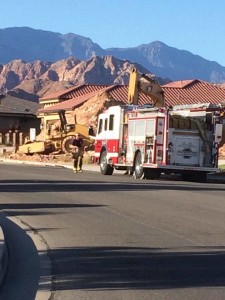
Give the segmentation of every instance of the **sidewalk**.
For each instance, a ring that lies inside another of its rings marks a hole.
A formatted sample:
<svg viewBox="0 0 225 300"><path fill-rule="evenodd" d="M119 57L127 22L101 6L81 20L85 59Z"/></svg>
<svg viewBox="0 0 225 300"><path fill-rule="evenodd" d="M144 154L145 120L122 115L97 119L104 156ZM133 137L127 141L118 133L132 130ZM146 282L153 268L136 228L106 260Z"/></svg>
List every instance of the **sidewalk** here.
<svg viewBox="0 0 225 300"><path fill-rule="evenodd" d="M17 160L4 158L0 158L0 162L12 164L26 164L44 166L62 167L70 169L73 169L73 164L72 160L71 162L40 162L24 160ZM83 164L83 170L86 171L95 171L100 172L100 169L99 165L92 163L94 164Z"/></svg>

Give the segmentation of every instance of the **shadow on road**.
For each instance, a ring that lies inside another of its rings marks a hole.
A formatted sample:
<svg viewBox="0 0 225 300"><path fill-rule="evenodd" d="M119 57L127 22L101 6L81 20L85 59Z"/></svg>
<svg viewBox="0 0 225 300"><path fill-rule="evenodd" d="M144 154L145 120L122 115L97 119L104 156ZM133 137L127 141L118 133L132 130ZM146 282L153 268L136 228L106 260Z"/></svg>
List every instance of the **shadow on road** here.
<svg viewBox="0 0 225 300"><path fill-rule="evenodd" d="M43 251L40 255L48 255L52 263L52 287L50 287L50 277L33 271L39 269L39 259L37 251L31 239L26 232L9 220L0 216L1 224L6 232L6 236L14 242L9 244L10 262L4 287L0 292L0 299L15 300L29 300L33 299L37 289L42 290L47 290L51 288L52 291L67 290L116 290L120 289L127 290L142 290L167 289L193 287L225 287L225 247L186 247L177 249L130 247L85 247L63 248L52 249L47 252ZM49 264L46 263L45 269L49 268Z"/></svg>
<svg viewBox="0 0 225 300"><path fill-rule="evenodd" d="M195 249L191 251L183 248L184 252L174 252L169 249L161 249L122 247L82 247L80 248L58 249L50 251L50 256L53 263L53 290L89 289L93 290L112 289L165 289L189 287L200 287L221 286L225 286L225 248L207 250L203 248Z"/></svg>
<svg viewBox="0 0 225 300"><path fill-rule="evenodd" d="M70 208L78 208L103 207L106 205L84 204L65 204L67 203L60 204L52 203L54 204L46 203L1 203L0 206L0 210L7 212L8 215L15 216L22 216L49 215L56 215L62 213L69 213L65 211L65 209Z"/></svg>
<svg viewBox="0 0 225 300"><path fill-rule="evenodd" d="M225 186L212 185L202 184L203 183L196 184L171 181L170 182L164 181L141 181L119 182L91 181L81 181L45 180L14 180L0 180L0 192L11 193L18 192L16 193L43 192L83 192L81 191L90 192L127 191L142 191L160 190L195 191L225 191Z"/></svg>
<svg viewBox="0 0 225 300"><path fill-rule="evenodd" d="M39 268L38 256L32 241L25 232L7 219L2 225L7 227L7 234L15 233L18 238L17 253L15 249L10 249L11 255L16 255L12 259L12 263L9 268L5 286L0 293L0 298L10 300L29 300L33 299L37 289L57 291L62 290L122 290L142 290L165 289L196 287L221 287L225 285L225 247L195 247L179 249L176 251L173 249L166 249L127 247L87 247L61 248L47 251L52 263L52 286L50 287L50 278L42 275L37 276L37 272L31 272L35 268ZM20 248L26 249L27 256L19 257ZM47 254L44 251L42 255Z"/></svg>

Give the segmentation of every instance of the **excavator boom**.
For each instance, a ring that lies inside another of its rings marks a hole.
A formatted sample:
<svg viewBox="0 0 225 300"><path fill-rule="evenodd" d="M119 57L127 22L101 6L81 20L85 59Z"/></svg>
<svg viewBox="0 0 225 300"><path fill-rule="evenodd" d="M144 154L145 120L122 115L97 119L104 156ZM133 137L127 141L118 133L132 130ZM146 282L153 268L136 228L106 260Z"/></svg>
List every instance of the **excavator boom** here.
<svg viewBox="0 0 225 300"><path fill-rule="evenodd" d="M136 69L132 69L130 76L128 91L128 103L131 104L138 105L139 93L142 92L147 95L151 97L153 104L154 107L164 107L165 105L164 92L162 88L157 82L157 81L151 78L144 74L139 74Z"/></svg>

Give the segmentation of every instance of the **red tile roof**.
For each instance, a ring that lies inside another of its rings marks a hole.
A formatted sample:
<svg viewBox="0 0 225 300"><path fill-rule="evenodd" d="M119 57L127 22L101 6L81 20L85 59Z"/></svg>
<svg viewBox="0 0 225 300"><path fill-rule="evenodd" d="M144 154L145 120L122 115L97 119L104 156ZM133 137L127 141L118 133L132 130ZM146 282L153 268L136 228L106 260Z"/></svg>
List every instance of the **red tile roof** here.
<svg viewBox="0 0 225 300"><path fill-rule="evenodd" d="M167 106L168 105L190 104L207 103L218 104L225 100L225 89L217 85L198 80L186 80L184 81L180 81L172 82L168 84L162 86L165 96Z"/></svg>
<svg viewBox="0 0 225 300"><path fill-rule="evenodd" d="M128 96L128 86L126 85L116 85L118 86L114 86L110 91L110 95L115 99L119 101L121 101L125 103L123 104L127 104ZM139 105L150 104L152 103L152 101L151 97L141 92L139 94Z"/></svg>
<svg viewBox="0 0 225 300"><path fill-rule="evenodd" d="M54 93L48 94L47 93L44 97L40 98L40 101L45 100L60 99L65 100L73 98L99 90L105 87L109 87L106 85L91 85L81 84L83 85L74 86L70 88L59 91Z"/></svg>
<svg viewBox="0 0 225 300"><path fill-rule="evenodd" d="M84 94L68 100L66 100L55 105L50 106L46 108L39 109L37 113L47 113L56 112L60 110L73 110L74 108L79 106L88 100L93 97L98 93L109 92L113 99L124 102L125 105L127 103L128 91L128 86L122 85L111 85L90 93ZM140 97L139 101L140 105L146 104L150 104L152 101L150 97L142 93L140 93Z"/></svg>
<svg viewBox="0 0 225 300"><path fill-rule="evenodd" d="M163 85L163 87L176 88L184 88L190 84L198 80L182 80L180 81L170 82L170 83Z"/></svg>
<svg viewBox="0 0 225 300"><path fill-rule="evenodd" d="M71 110L79 106L88 100L93 97L98 93L103 92L111 88L111 86L107 86L107 87L101 89L97 91L93 91L82 95L72 99L66 100L55 105L50 106L46 108L39 109L38 112L39 113L46 112L55 112L61 110Z"/></svg>
<svg viewBox="0 0 225 300"><path fill-rule="evenodd" d="M166 106L172 106L182 104L192 104L207 103L218 104L225 100L225 89L213 84L198 80L184 80L170 83L162 86L165 96ZM40 109L37 113L48 112L52 112L60 110L72 110L96 95L98 93L109 92L112 97L116 100L121 101L125 104L127 103L128 90L128 86L122 85L101 86L95 85L83 85L66 91L70 93L72 92L75 96L71 99L63 101L55 105ZM153 103L152 102L151 97L144 94L145 93L139 93L139 105L149 104ZM59 97L66 97L69 95L65 92Z"/></svg>

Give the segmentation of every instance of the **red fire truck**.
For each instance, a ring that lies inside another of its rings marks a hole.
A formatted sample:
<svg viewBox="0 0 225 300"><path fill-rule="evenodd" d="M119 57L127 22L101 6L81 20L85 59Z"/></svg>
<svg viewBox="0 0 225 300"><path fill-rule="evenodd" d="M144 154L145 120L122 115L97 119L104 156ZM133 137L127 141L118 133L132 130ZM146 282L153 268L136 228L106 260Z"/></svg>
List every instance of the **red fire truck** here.
<svg viewBox="0 0 225 300"><path fill-rule="evenodd" d="M95 139L95 161L99 162L101 173L105 175L112 175L114 169L123 170L128 170L136 178L143 178L150 179L159 178L161 173L178 173L186 180L205 181L207 173L215 172L219 172L218 165L218 146L221 142L224 117L224 109L219 105L214 105L207 103L203 104L176 106L169 108L162 106L163 97L159 102L155 101L155 105L151 106L145 105L141 107L135 104L120 106L113 106L103 113L99 115L98 122L97 133Z"/></svg>

